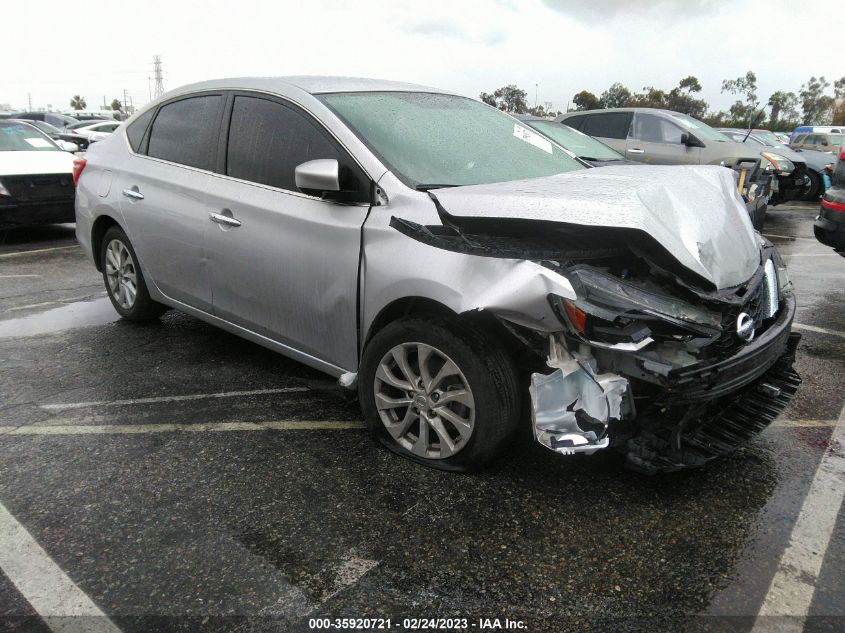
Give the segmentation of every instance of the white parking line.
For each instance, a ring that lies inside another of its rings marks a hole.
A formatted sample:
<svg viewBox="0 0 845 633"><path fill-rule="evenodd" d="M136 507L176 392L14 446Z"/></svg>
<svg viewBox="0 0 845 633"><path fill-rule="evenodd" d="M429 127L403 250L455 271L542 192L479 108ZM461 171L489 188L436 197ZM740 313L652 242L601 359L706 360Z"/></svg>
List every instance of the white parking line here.
<svg viewBox="0 0 845 633"><path fill-rule="evenodd" d="M845 338L845 332L823 328L815 326L798 323L793 323L792 327L795 329L824 334Z"/></svg>
<svg viewBox="0 0 845 633"><path fill-rule="evenodd" d="M99 434L138 434L176 432L208 432L282 430L341 430L366 428L364 423L359 421L303 420L285 420L283 421L252 422L188 423L173 423L88 425L84 424L62 425L52 425L0 426L0 435L10 436L29 435L76 435Z"/></svg>
<svg viewBox="0 0 845 633"><path fill-rule="evenodd" d="M778 419L771 424L771 427L801 428L810 427L833 427L836 423L836 419L800 419L796 420L782 419L784 420Z"/></svg>
<svg viewBox="0 0 845 633"><path fill-rule="evenodd" d="M761 234L765 237L786 238L786 239L803 240L816 241L815 238L802 237L794 236L783 235L773 234Z"/></svg>
<svg viewBox="0 0 845 633"><path fill-rule="evenodd" d="M0 568L52 631L59 633L119 633L121 632L91 600L59 567L29 533L4 506L0 503Z"/></svg>
<svg viewBox="0 0 845 633"><path fill-rule="evenodd" d="M774 630L797 633L802 631L811 605L816 585L845 493L845 407L843 407L803 504L790 538L790 542L783 555L754 625L751 633L762 633ZM779 618L778 626L774 627L771 621L775 617Z"/></svg>
<svg viewBox="0 0 845 633"><path fill-rule="evenodd" d="M38 249L0 254L0 259L4 259L24 256L34 254L80 248L80 245L76 244L75 245Z"/></svg>
<svg viewBox="0 0 845 633"><path fill-rule="evenodd" d="M72 403L42 404L38 406L44 410L55 411L107 406L120 406L169 402L187 401L204 399L236 397L304 392L309 391L309 387L289 387L283 388L196 394L173 396L149 397L145 398L107 401L96 401Z"/></svg>
<svg viewBox="0 0 845 633"><path fill-rule="evenodd" d="M41 278L41 275L33 274L14 274L12 275L0 275L0 279L24 278Z"/></svg>

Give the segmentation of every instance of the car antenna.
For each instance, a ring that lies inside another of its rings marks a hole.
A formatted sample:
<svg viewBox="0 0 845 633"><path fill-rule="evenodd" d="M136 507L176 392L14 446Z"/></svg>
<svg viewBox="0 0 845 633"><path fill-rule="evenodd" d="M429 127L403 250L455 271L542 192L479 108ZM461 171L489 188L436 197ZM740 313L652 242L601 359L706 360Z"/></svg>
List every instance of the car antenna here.
<svg viewBox="0 0 845 633"><path fill-rule="evenodd" d="M748 130L742 142L745 143L750 135L759 118L764 112L766 106L765 105L760 108L759 112L754 115L749 124Z"/></svg>

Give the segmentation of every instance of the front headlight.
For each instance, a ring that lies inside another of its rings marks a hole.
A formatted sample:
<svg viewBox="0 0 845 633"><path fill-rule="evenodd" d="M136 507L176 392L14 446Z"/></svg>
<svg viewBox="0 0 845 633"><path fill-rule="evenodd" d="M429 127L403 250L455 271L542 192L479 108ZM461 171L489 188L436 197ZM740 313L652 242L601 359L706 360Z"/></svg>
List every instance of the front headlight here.
<svg viewBox="0 0 845 633"><path fill-rule="evenodd" d="M777 172L783 174L788 174L793 172L795 168L794 164L788 159L780 155L770 152L761 152L761 161L765 167L767 162Z"/></svg>
<svg viewBox="0 0 845 633"><path fill-rule="evenodd" d="M7 188L4 185L2 181L0 181L0 196L12 197L11 196L11 195Z"/></svg>

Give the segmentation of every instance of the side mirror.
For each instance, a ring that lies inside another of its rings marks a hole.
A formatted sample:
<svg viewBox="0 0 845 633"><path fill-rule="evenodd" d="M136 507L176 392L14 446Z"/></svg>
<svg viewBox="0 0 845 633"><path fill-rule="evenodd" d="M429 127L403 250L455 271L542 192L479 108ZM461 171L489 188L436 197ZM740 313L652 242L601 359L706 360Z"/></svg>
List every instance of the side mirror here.
<svg viewBox="0 0 845 633"><path fill-rule="evenodd" d="M298 189L307 195L322 195L326 192L340 192L340 168L337 159L317 159L300 164L295 169L295 183Z"/></svg>
<svg viewBox="0 0 845 633"><path fill-rule="evenodd" d="M706 147L698 138L693 135L686 133L682 133L680 143L688 147Z"/></svg>
<svg viewBox="0 0 845 633"><path fill-rule="evenodd" d="M79 147L77 144L59 139L54 142L63 150L70 152L75 152L79 151Z"/></svg>

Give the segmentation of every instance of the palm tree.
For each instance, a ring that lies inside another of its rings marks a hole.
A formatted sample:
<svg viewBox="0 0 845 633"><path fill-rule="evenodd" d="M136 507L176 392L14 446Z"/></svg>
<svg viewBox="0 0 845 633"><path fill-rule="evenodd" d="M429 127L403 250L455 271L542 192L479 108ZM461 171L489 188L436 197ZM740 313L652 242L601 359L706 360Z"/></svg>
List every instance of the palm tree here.
<svg viewBox="0 0 845 633"><path fill-rule="evenodd" d="M122 111L122 106L121 102L117 99L114 99L111 104L111 109L114 111Z"/></svg>
<svg viewBox="0 0 845 633"><path fill-rule="evenodd" d="M70 102L70 106L76 110L82 110L86 108L87 104L84 98L79 95L74 95Z"/></svg>

